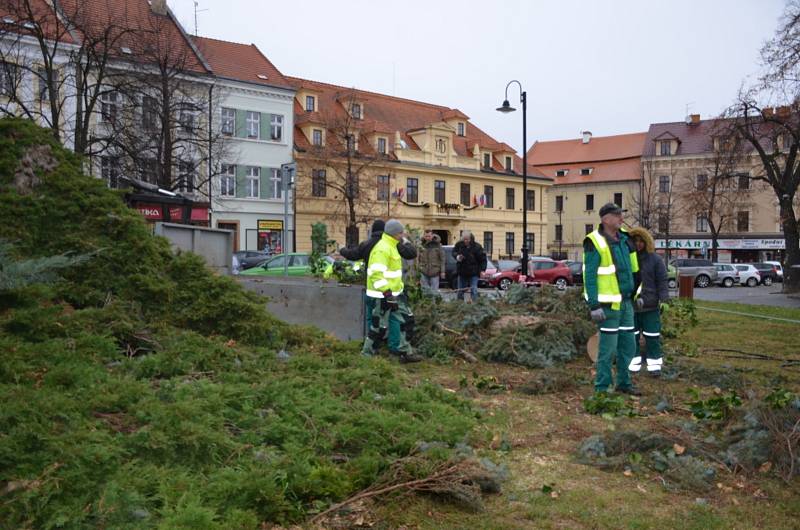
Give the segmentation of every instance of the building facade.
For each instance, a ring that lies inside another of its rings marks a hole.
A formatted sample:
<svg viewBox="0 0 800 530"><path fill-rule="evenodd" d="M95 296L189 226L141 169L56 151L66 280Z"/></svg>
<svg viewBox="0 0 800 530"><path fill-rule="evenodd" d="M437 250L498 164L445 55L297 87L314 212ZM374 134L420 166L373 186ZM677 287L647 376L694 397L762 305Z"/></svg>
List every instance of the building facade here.
<svg viewBox="0 0 800 530"><path fill-rule="evenodd" d="M699 115L692 115L682 122L652 124L649 129L642 159L642 201L652 214L651 229L655 233L657 246L664 253L668 247L671 256L713 257L712 227L718 231L716 260L722 262L752 262L781 259L785 244L779 220L779 207L772 188L757 179L763 170L757 155L748 145L728 145L724 120L701 120Z"/></svg>
<svg viewBox="0 0 800 530"><path fill-rule="evenodd" d="M583 238L599 224L599 208L611 201L628 210L625 216L627 224L636 224L636 213L638 209L639 183L641 176L641 159L646 133L636 133L594 138L587 130L580 139L536 142L528 151L528 159L538 172L554 179L554 184L547 190L550 222L544 252L553 257L563 259L581 260Z"/></svg>
<svg viewBox="0 0 800 530"><path fill-rule="evenodd" d="M212 226L236 231L235 250L269 250L279 252L292 250L293 216L293 202L291 197L284 197L281 166L292 161L294 120L293 111L294 89L285 78L255 45L246 45L211 39L194 37L197 48L215 73L215 91L213 117L217 131L225 145L214 164L214 174L209 186ZM288 247L284 241L284 223L289 234ZM288 205L288 214L285 219L285 209Z"/></svg>
<svg viewBox="0 0 800 530"><path fill-rule="evenodd" d="M350 242L365 238L373 219L397 218L411 229L431 229L441 237L443 244L453 244L468 229L493 258L521 255L523 198L521 160L509 146L493 139L473 124L465 114L456 109L290 77L297 91L295 101L295 157L297 164L296 217L297 227L296 244L299 251L311 250L311 226L319 221L327 225L328 236L340 246ZM544 252L548 218L547 189L553 181L530 168L528 183L528 247L531 255Z"/></svg>

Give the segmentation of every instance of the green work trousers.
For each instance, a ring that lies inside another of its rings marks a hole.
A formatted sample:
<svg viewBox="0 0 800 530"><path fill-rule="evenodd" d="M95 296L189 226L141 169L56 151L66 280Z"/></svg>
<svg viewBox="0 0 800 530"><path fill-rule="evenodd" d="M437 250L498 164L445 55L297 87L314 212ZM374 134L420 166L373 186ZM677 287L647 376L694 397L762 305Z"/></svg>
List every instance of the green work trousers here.
<svg viewBox="0 0 800 530"><path fill-rule="evenodd" d="M375 349L381 342L388 331L389 351L394 354L402 354L411 353L411 347L406 336L409 326L413 325L413 315L404 297L400 296L398 300L397 308L391 311L381 299L375 299L369 321L369 327L362 351L363 355L375 355Z"/></svg>
<svg viewBox="0 0 800 530"><path fill-rule="evenodd" d="M599 348L596 369L595 391L606 391L613 385L612 364L616 360L617 372L616 388L625 389L631 387L631 380L628 368L635 354L634 315L632 303L627 297L621 302L619 310L614 310L610 307L603 307L607 319L598 325L600 333Z"/></svg>
<svg viewBox="0 0 800 530"><path fill-rule="evenodd" d="M635 313L635 354L628 369L633 372L639 372L644 364L648 372L655 373L660 372L663 362L661 347L661 324L660 311L654 310ZM644 336L646 347L646 354L640 354L640 334Z"/></svg>

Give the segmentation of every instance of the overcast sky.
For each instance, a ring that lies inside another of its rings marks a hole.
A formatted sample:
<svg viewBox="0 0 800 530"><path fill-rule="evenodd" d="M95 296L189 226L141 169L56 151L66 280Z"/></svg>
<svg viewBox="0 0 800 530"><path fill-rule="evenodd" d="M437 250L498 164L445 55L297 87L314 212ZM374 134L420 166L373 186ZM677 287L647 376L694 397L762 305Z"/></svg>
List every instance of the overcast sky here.
<svg viewBox="0 0 800 530"><path fill-rule="evenodd" d="M519 149L521 145L521 112L505 115L493 110L502 102L505 84L512 79L520 80L528 94L528 145L537 140L576 138L587 128L597 136L647 130L650 123L684 120L686 108L707 118L718 113L731 102L742 82L757 71L758 49L774 31L783 6L782 0L438 0L377 1L373 0L198 0L199 35L256 45L285 74L414 99L460 109L488 134ZM194 0L167 0L189 33L194 31ZM508 93L513 105L520 100L515 86Z"/></svg>

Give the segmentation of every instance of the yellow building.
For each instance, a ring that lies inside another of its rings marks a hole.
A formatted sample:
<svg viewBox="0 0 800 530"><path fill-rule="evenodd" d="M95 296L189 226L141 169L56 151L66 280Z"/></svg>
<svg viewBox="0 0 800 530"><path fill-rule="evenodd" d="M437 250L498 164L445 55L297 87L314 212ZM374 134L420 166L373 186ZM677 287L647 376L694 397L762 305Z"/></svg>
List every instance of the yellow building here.
<svg viewBox="0 0 800 530"><path fill-rule="evenodd" d="M446 107L290 77L297 90L295 102L295 159L298 165L295 197L296 247L300 252L311 250L311 225L320 221L328 226L328 236L340 245L345 244L350 225L350 242L365 239L373 219L397 218L411 228L433 230L441 236L443 244L454 244L465 230L470 230L492 257L521 255L522 242L522 161L508 145L498 142L479 129L460 111ZM528 247L531 255L545 252L549 205L546 191L553 180L530 168L528 182Z"/></svg>
<svg viewBox="0 0 800 530"><path fill-rule="evenodd" d="M638 207L641 173L641 158L647 133L636 133L594 138L587 130L579 139L537 142L528 151L528 161L541 173L554 179L554 184L548 190L551 220L545 248L548 254L561 259L581 260L583 238L599 224L599 209L606 203L613 202L627 210L625 222L635 226Z"/></svg>

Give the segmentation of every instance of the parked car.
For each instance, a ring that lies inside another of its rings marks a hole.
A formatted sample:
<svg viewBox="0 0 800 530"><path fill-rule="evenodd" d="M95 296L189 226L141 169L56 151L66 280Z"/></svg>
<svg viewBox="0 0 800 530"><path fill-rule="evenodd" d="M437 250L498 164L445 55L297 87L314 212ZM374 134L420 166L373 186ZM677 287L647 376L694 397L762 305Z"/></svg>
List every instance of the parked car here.
<svg viewBox="0 0 800 530"><path fill-rule="evenodd" d="M567 260L565 262L570 269L572 275L573 285L583 285L583 278L582 273L583 263L579 261L575 261Z"/></svg>
<svg viewBox="0 0 800 530"><path fill-rule="evenodd" d="M767 286L772 285L772 283L778 281L778 274L777 269L773 264L763 263L754 263L753 266L758 270L761 277L761 284Z"/></svg>
<svg viewBox="0 0 800 530"><path fill-rule="evenodd" d="M731 264L714 263L718 273L718 277L715 283L716 285L720 285L726 287L732 287L740 282L739 271Z"/></svg>
<svg viewBox="0 0 800 530"><path fill-rule="evenodd" d="M497 271L497 265L491 260L487 258L487 266L486 270L481 273L479 278L478 287L486 287L490 286L490 280Z"/></svg>
<svg viewBox="0 0 800 530"><path fill-rule="evenodd" d="M734 267L739 271L740 281L740 285L751 287L755 287L761 283L761 277L759 271L751 264L735 264Z"/></svg>
<svg viewBox="0 0 800 530"><path fill-rule="evenodd" d="M507 290L513 283L520 283L521 273L521 267L519 264L516 269L512 270L499 271L494 273L491 278L488 279L489 286L502 290Z"/></svg>
<svg viewBox="0 0 800 530"><path fill-rule="evenodd" d="M667 266L667 273L668 289L677 289L678 284L677 283L677 268L671 264Z"/></svg>
<svg viewBox="0 0 800 530"><path fill-rule="evenodd" d="M775 266L777 273L778 277L777 281L782 282L784 274L782 265L780 262L776 261L764 261L763 263L769 264Z"/></svg>
<svg viewBox="0 0 800 530"><path fill-rule="evenodd" d="M520 267L520 261L516 260L507 260L501 259L497 261L497 266L498 272L507 271L512 271L519 267Z"/></svg>
<svg viewBox="0 0 800 530"><path fill-rule="evenodd" d="M529 265L529 275L531 275L536 283L547 283L555 285L560 289L563 289L570 285L574 284L572 272L569 266L563 261L556 261L550 258L542 257L535 257L530 260Z"/></svg>
<svg viewBox="0 0 800 530"><path fill-rule="evenodd" d="M310 275L309 254L303 253L292 253L273 256L257 266L241 272L240 276L281 276L284 272L284 264L288 262L288 274L292 276Z"/></svg>
<svg viewBox="0 0 800 530"><path fill-rule="evenodd" d="M239 262L240 270L246 270L256 266L266 261L270 256L270 254L264 251L242 250L234 253Z"/></svg>
<svg viewBox="0 0 800 530"><path fill-rule="evenodd" d="M671 262L677 269L679 275L685 275L694 276L696 287L704 288L709 286L716 282L718 274L716 268L711 260L694 258L678 258Z"/></svg>

